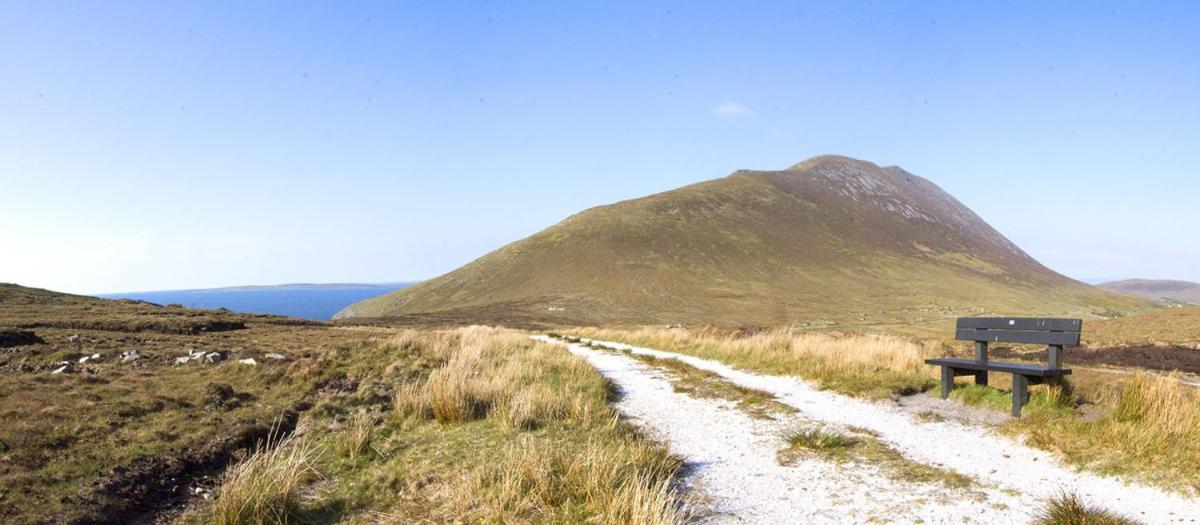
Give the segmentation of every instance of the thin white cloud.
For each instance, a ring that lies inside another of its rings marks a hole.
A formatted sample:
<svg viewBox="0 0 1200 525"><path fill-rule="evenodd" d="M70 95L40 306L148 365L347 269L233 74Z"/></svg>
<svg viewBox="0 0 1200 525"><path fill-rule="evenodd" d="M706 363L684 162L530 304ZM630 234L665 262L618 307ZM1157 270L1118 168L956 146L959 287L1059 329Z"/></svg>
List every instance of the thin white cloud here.
<svg viewBox="0 0 1200 525"><path fill-rule="evenodd" d="M713 115L720 119L727 120L731 120L750 117L755 114L749 107L737 102L726 102L716 106L713 110Z"/></svg>

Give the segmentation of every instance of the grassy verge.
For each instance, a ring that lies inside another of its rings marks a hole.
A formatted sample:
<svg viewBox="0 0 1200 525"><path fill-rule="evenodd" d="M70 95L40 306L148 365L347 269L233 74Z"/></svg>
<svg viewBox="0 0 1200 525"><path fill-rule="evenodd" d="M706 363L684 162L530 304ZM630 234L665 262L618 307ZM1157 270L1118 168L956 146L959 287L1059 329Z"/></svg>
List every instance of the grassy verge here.
<svg viewBox="0 0 1200 525"><path fill-rule="evenodd" d="M684 521L681 502L670 483L681 462L619 421L608 404L611 386L585 362L556 347L535 342L517 332L475 327L446 331L403 332L353 357L334 357L328 366L345 366L347 383L356 386L326 396L302 419L299 439L316 451L306 462L311 468L298 498L279 494L265 500L283 503L270 508L285 509L287 521L369 523L396 522L668 524ZM212 507L193 517L195 522L252 523L256 520L222 521L220 508L242 508L253 497L228 481L264 463L255 456L230 471ZM293 464L265 461L286 472L298 471Z"/></svg>
<svg viewBox="0 0 1200 525"><path fill-rule="evenodd" d="M915 483L940 483L950 489L966 489L974 485L972 478L945 469L941 469L906 459L897 451L883 442L867 430L858 430L850 434L819 428L809 428L794 432L787 437L788 446L777 453L779 462L786 465L805 455L815 455L836 461L857 461L877 466L896 480Z"/></svg>
<svg viewBox="0 0 1200 525"><path fill-rule="evenodd" d="M1191 494L1200 494L1200 396L1195 389L1168 377L1139 373L1113 391L1099 390L1089 417L1074 409L1079 401L1069 387L1039 387L1031 390L1031 398L1020 419L1008 421L1000 429L1014 435L1024 435L1028 444L1054 452L1076 466L1104 474L1124 476ZM1011 406L1011 392L989 387L959 384L951 394L953 398L969 404L1007 411Z"/></svg>
<svg viewBox="0 0 1200 525"><path fill-rule="evenodd" d="M574 334L594 339L618 341L634 345L678 352L718 361L750 371L773 374L798 376L814 382L820 387L846 394L871 398L880 398L926 391L936 384L932 370L924 364L924 359L941 354L937 346L892 336L868 335L842 336L812 333L793 333L785 328L745 335L714 333L677 329L658 329L618 330L593 328L576 330Z"/></svg>

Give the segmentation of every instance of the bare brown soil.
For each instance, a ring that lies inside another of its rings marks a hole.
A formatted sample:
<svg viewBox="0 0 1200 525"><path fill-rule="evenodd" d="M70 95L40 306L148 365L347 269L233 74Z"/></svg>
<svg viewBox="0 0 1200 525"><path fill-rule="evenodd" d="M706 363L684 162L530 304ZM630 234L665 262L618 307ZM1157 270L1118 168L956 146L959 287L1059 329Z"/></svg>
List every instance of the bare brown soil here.
<svg viewBox="0 0 1200 525"><path fill-rule="evenodd" d="M0 331L0 348L6 348L11 347L44 343L33 331L13 330L9 331Z"/></svg>
<svg viewBox="0 0 1200 525"><path fill-rule="evenodd" d="M194 448L185 448L164 456L140 458L126 465L117 466L105 477L80 491L78 505L83 511L71 518L70 523L85 524L130 524L164 522L164 515L191 497L190 489L196 479L216 477L247 451L267 446L290 434L295 428L300 412L309 408L309 404L302 401L282 413L278 419L270 424L252 423L228 430L229 434Z"/></svg>

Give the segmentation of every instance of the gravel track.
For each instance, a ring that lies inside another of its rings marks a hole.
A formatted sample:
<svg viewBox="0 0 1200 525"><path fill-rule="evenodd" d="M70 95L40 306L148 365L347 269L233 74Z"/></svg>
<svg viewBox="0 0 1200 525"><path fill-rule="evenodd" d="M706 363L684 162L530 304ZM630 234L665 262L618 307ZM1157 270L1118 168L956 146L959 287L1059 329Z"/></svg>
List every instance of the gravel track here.
<svg viewBox="0 0 1200 525"><path fill-rule="evenodd" d="M800 410L795 417L764 420L751 418L726 401L694 398L676 392L663 372L628 356L593 349L580 344L568 344L569 351L583 357L621 388L623 395L615 406L622 414L685 458L688 466L684 480L712 511L704 523L1028 523L1043 506L1043 501L1065 490L1075 492L1084 500L1148 523L1200 523L1200 501L1154 488L1076 471L1063 465L1048 453L1028 447L985 427L956 421L927 422L916 419L914 412L892 403L871 402L819 390L798 378L750 374L711 360L613 342L595 341L605 346L660 358L672 358L719 375L737 385L773 393L779 401ZM775 460L788 430L812 424L869 430L907 459L970 476L978 482L974 488L952 490L938 483L923 484L900 481L873 465L856 462L833 462L809 456L784 467ZM539 335L541 341L565 344Z"/></svg>

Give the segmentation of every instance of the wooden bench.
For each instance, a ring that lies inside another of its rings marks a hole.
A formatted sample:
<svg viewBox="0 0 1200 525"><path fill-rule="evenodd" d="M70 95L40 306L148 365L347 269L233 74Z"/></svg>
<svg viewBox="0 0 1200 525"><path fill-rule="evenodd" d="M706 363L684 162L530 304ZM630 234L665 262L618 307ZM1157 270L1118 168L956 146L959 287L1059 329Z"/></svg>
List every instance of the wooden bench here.
<svg viewBox="0 0 1200 525"><path fill-rule="evenodd" d="M954 377L972 375L978 385L988 385L988 372L1000 372L1013 374L1013 386L1012 417L1020 417L1021 409L1029 400L1028 387L1032 384L1055 384L1072 371L1062 367L1065 347L1079 345L1082 320L1075 319L1027 318L959 318L957 322L956 339L975 342L975 359L961 359L947 358L926 360L926 364L941 366L941 398L946 399L954 386ZM988 361L988 344L998 342L1029 344L1045 344L1049 346L1049 362L1047 366Z"/></svg>

